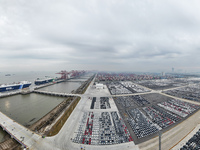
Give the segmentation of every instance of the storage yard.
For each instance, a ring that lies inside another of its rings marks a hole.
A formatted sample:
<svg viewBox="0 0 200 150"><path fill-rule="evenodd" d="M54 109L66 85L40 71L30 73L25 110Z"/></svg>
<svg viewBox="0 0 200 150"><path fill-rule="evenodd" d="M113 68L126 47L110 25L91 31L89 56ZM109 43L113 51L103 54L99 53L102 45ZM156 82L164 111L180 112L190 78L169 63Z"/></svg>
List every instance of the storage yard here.
<svg viewBox="0 0 200 150"><path fill-rule="evenodd" d="M126 88L121 84L117 82L112 82L108 84L107 85L107 86L111 94L114 95L127 94L129 94L134 93L132 92Z"/></svg>
<svg viewBox="0 0 200 150"><path fill-rule="evenodd" d="M182 118L169 112L165 111L160 108L156 106L151 106L153 107L144 107L143 109L152 121L153 122L163 129L173 124L181 119Z"/></svg>
<svg viewBox="0 0 200 150"><path fill-rule="evenodd" d="M93 96L91 105L90 109L107 109L111 108L109 101L109 98L107 97L102 97L98 98L94 97Z"/></svg>
<svg viewBox="0 0 200 150"><path fill-rule="evenodd" d="M157 132L161 129L157 124L155 124L149 119L137 108L136 109L132 109L127 111L128 114L130 118L128 120L129 123L134 132L138 139L139 138L140 138L148 136Z"/></svg>
<svg viewBox="0 0 200 150"><path fill-rule="evenodd" d="M134 83L130 81L125 81L127 82L120 82L122 85L134 93L141 93L145 92L149 92L152 90L143 87L139 85L135 84Z"/></svg>
<svg viewBox="0 0 200 150"><path fill-rule="evenodd" d="M192 104L165 96L160 94L146 94L142 95L125 96L115 97L114 99L120 113L124 119L128 129L130 132L133 139L136 144L139 143L143 142L156 136L157 136L159 131L166 131L173 127L181 122L189 116L198 110L199 110L199 106L194 104ZM132 130L133 132L130 131Z"/></svg>
<svg viewBox="0 0 200 150"><path fill-rule="evenodd" d="M193 149L197 150L200 149L200 128L186 143L186 144L181 147L180 150L189 150Z"/></svg>
<svg viewBox="0 0 200 150"><path fill-rule="evenodd" d="M200 85L196 84L195 85L191 85L184 87L172 90L164 91L164 93L174 96L190 100L195 101L200 101L200 92L199 94L200 89Z"/></svg>
<svg viewBox="0 0 200 150"><path fill-rule="evenodd" d="M151 89L158 90L170 89L171 88L183 86L188 85L190 82L191 84L195 82L194 81L186 79L182 79L182 78L180 79L168 79L154 80L150 80L138 81L135 83L142 85Z"/></svg>
<svg viewBox="0 0 200 150"><path fill-rule="evenodd" d="M134 83L130 81L125 81L127 82L110 82L106 84L112 96L113 95L129 94L136 93L141 93L150 92L151 90L136 84L134 84Z"/></svg>
<svg viewBox="0 0 200 150"><path fill-rule="evenodd" d="M131 107L135 108L141 106L145 106L145 104L149 104L151 103L142 97L143 96L137 95L132 95L134 96L119 97L116 98L116 102L119 104L120 104L124 107L128 108Z"/></svg>
<svg viewBox="0 0 200 150"><path fill-rule="evenodd" d="M105 82L112 96L119 95L121 96L115 97L114 96L114 100L123 119L124 119L128 129L133 139L136 144L146 141L153 138L157 136L159 131L164 132L169 130L189 117L194 113L199 110L199 106L197 105L182 101L177 99L162 95L162 93L158 94L153 92L157 90L166 94L195 101L199 101L199 85L196 83L199 83L199 79L188 79L184 78L178 79L162 79L138 81L134 82L130 81L119 81L123 78L120 79L115 76L115 78L112 78L111 82ZM113 80L120 80L114 83ZM124 95L131 95L129 96L122 96ZM147 92L147 94L143 93ZM148 93L152 92L152 94ZM136 94L139 93L139 95Z"/></svg>
<svg viewBox="0 0 200 150"><path fill-rule="evenodd" d="M118 112L110 112L112 113L106 112L96 113L90 112L86 113L86 111L83 115L81 122L78 129L76 137L73 140L73 142L84 144L95 145L103 145L118 144L133 141L132 138L129 133L126 126L121 118L117 113Z"/></svg>
<svg viewBox="0 0 200 150"><path fill-rule="evenodd" d="M61 130L57 135L50 138L45 138L45 142L38 142L30 148L37 149L47 149L51 148L68 149L80 149L81 147L88 150L101 150L107 148L111 150L122 149L145 149L156 150L159 148L158 141L158 134L162 133L162 149L169 149L174 147L176 149L189 149L198 147L198 141L199 131L189 140L180 146L174 146L187 136L190 131L200 122L199 113L200 108L197 101L189 103L188 100L180 99L188 97L179 97L168 92L180 90L184 93L194 94L198 94L198 80L180 79L167 79L143 81L144 82L139 81L135 83L132 81L121 81L121 79L127 79L131 76L116 76L113 79L120 81L114 81L95 83L93 80L84 94L79 94L81 99ZM147 82L152 84L146 87ZM143 75L145 78L150 76Z"/></svg>
<svg viewBox="0 0 200 150"><path fill-rule="evenodd" d="M178 100L174 99L172 99L166 102L162 102L158 104L157 105L165 109L166 110L167 110L184 118L185 117L190 114L192 113L200 107L194 104L192 104Z"/></svg>
<svg viewBox="0 0 200 150"><path fill-rule="evenodd" d="M98 74L95 81L97 82L104 81L130 81L145 80L160 79L161 79L161 76L153 74L140 74L126 73L122 73L118 74L114 73L98 73ZM166 78L175 78L172 76L166 76Z"/></svg>
<svg viewBox="0 0 200 150"><path fill-rule="evenodd" d="M87 112L88 111L84 112L81 120L76 132L77 133L73 139L73 142L82 144L93 145L105 145L118 144L133 141L133 140L123 120L117 112L118 111L113 111L113 107L111 105L115 104L114 103L110 104L109 100L113 100L108 97L92 97L94 98L89 98L91 103L90 108L91 111ZM108 108L109 112L100 110L107 110Z"/></svg>

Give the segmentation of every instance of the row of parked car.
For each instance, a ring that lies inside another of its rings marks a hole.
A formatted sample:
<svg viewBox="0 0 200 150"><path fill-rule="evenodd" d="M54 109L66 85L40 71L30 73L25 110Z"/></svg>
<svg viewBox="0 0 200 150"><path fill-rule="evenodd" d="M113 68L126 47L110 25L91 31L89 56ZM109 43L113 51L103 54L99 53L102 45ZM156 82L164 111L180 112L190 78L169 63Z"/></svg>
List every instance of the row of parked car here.
<svg viewBox="0 0 200 150"><path fill-rule="evenodd" d="M148 136L157 132L162 129L157 125L155 124L150 120L137 108L136 109L132 109L127 111L127 115L128 114L130 118L129 118L128 122L133 130L135 134L137 137L138 138L142 138Z"/></svg>
<svg viewBox="0 0 200 150"><path fill-rule="evenodd" d="M143 109L146 113L151 119L154 123L158 124L161 128L165 128L173 124L181 119L182 118L178 116L169 112L165 111L164 111L158 107L157 106L154 106L150 107L144 107Z"/></svg>
<svg viewBox="0 0 200 150"><path fill-rule="evenodd" d="M89 112L85 112L78 128L77 133L74 139L73 138L73 142L82 144L93 145L107 145L123 143L128 142L133 140L123 120L118 114L116 111L112 111L114 112L95 112L97 113Z"/></svg>
<svg viewBox="0 0 200 150"><path fill-rule="evenodd" d="M162 102L158 104L157 105L169 111L182 117L186 117L187 116L193 112L197 109L199 108L199 106L194 104L189 103L175 99L172 99L166 102Z"/></svg>
<svg viewBox="0 0 200 150"><path fill-rule="evenodd" d="M200 129L195 133L197 134L192 135L194 136L187 141L189 142L185 142L187 143L181 148L179 149L182 150L199 150L200 148Z"/></svg>

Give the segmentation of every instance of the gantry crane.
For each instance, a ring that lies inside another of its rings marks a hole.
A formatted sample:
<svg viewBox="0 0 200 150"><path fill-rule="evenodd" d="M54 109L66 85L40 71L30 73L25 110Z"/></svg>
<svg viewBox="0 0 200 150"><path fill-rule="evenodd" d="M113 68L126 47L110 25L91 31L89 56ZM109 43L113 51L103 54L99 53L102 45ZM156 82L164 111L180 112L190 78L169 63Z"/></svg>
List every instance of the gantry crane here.
<svg viewBox="0 0 200 150"><path fill-rule="evenodd" d="M59 79L68 79L68 74L70 73L65 70L62 70L59 72L55 74L61 74L61 78Z"/></svg>

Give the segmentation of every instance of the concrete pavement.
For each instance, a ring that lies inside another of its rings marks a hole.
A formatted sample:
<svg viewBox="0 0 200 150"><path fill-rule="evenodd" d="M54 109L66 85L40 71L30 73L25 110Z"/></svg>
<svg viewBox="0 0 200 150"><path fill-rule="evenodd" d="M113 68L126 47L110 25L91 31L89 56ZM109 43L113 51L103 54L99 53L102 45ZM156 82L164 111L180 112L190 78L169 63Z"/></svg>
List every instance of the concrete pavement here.
<svg viewBox="0 0 200 150"><path fill-rule="evenodd" d="M89 107L92 101L88 98L91 97L103 97L107 96L111 98L110 99L111 109L106 109L107 112L113 111L117 111L117 107L112 99L110 94L106 86L104 86L104 89L99 90L94 88L93 83L93 81L88 88L84 95L80 96L82 97L80 101L64 125L58 134L52 137L46 137L46 138L39 141L33 145L32 144L31 149L44 150L58 150L56 149L65 150L80 150L82 146L86 150L92 150L96 149L97 150L101 150L109 148L111 150L122 150L120 149L129 150L138 150L138 146L135 145L134 142L122 143L124 144L109 145L103 146L105 145L87 145L79 144L72 142L73 137L76 135L76 130L78 127L83 114L85 112L91 111ZM102 110L98 109L96 110L91 110L94 112L98 112L105 111L106 110Z"/></svg>
<svg viewBox="0 0 200 150"><path fill-rule="evenodd" d="M181 99L162 93L162 91L156 91L151 89L151 92L142 93L138 93L122 95L113 95L111 96L109 91L105 85L103 89L96 89L93 85L94 80L93 80L86 91L85 94L81 95L81 99L80 101L66 122L58 134L52 137L43 138L39 135L38 135L27 129L21 125L13 121L13 120L1 113L0 114L0 125L8 131L14 137L18 140L23 144L31 149L36 150L72 150L80 150L82 146L86 150L101 150L107 148L111 150L122 150L120 149L129 150L133 149L136 150L140 148L132 142L125 143L113 145L88 145L78 144L71 141L76 134L76 130L78 127L82 116L84 112L91 111L90 108L91 100L89 97L109 97L110 99L111 108L106 110L96 109L92 111L99 112L105 112L118 111L118 110L112 98L116 96L123 96L138 95L154 93L159 93L172 98ZM179 132L183 131L184 128L181 127L181 125L177 125L177 127L166 132L164 138L165 141L171 138L172 135L178 135ZM141 149L154 149L157 144L157 138L155 138L143 143L139 145ZM183 136L181 134L179 137ZM181 87L176 87L179 88ZM168 143L170 142L165 142Z"/></svg>
<svg viewBox="0 0 200 150"><path fill-rule="evenodd" d="M42 138L41 136L35 133L21 125L16 122L7 116L0 112L0 125L3 129L4 130L9 134L10 134L12 138L13 138L23 145L23 146L27 148L27 147L31 147L34 143Z"/></svg>

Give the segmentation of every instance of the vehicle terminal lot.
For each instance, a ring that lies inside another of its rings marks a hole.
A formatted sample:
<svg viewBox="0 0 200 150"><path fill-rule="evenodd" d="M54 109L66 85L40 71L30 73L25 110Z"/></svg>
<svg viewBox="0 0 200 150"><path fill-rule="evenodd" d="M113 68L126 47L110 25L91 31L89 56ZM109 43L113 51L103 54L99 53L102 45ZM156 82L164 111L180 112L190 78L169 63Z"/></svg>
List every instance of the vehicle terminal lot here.
<svg viewBox="0 0 200 150"><path fill-rule="evenodd" d="M149 128L149 123L153 126L151 122L159 129L163 129L160 131L164 132L172 128L178 124L189 116L192 116L190 115L200 109L199 108L198 105L190 104L189 105L195 106L195 108L193 108L189 107L187 111L191 109L194 110L187 115L183 109L183 112L185 116L180 116L180 113L182 113L181 108L178 107L177 104L179 101L163 95L157 93L153 93L151 94L135 95L131 96L119 97L114 97L115 102L121 115L124 119L127 126L135 143L137 144L153 138L154 137L158 135L158 131L157 129L155 133L154 131L154 127ZM143 120L144 116L146 117L148 121L143 121L143 124L146 124L147 129L143 129L144 132L149 132L148 135L144 136L144 135L138 137L137 133L136 133L138 129L132 130L133 128L133 123L129 123L134 121L135 123L135 118L132 116L130 116L130 111L136 111L138 115L136 116L142 116L137 119L142 120ZM171 109L168 110L159 106L164 102L168 104L172 104L172 106L176 106L178 110ZM183 104L187 104L189 103L185 102L180 103ZM177 103L173 103L174 101L177 102Z"/></svg>
<svg viewBox="0 0 200 150"><path fill-rule="evenodd" d="M199 86L197 83L199 83L199 79L180 79L173 83L167 84L167 80L165 86L157 84L154 89L150 92L144 93L140 93L132 92L132 94L127 94L122 92L117 95L113 94L115 102L118 108L120 113L124 119L127 126L135 143L142 143L138 145L142 149L158 149L158 144L155 140L156 138L158 142L157 137L158 133L155 133L146 137L138 138L135 134L131 128L129 119L130 114L128 111L137 109L146 116L151 119L153 115L158 115L153 119L154 123L159 124L163 129L160 131L169 137L171 132L174 137L179 137L179 141L177 140L171 141L171 145L168 141L168 146L164 141L163 145L164 149L168 149L173 147L173 143L178 142L189 132L189 128L192 129L191 127L185 127L186 130L182 130L182 125L188 124L187 120L199 113L199 103L197 102L193 103L198 105L188 104L194 102L194 100L192 101L180 96L176 98L174 95L166 95L165 93L170 90L186 89L197 97ZM136 95L140 95L143 99L147 100L147 104L143 104L144 100L143 101L139 100L139 101L134 99ZM144 147L145 143L150 143L147 141L154 141L154 143L148 144L153 146L152 148L150 146ZM190 120L192 125L196 126L197 124L196 120ZM176 132L173 128L177 128ZM167 116L167 119L163 118ZM166 137L162 138L166 140ZM181 130L181 133L178 131ZM180 149L181 147L177 148Z"/></svg>
<svg viewBox="0 0 200 150"><path fill-rule="evenodd" d="M171 89L169 88L184 86L191 84L199 83L200 81L198 78L187 79L185 78L180 78L176 79L168 79L152 80L148 80L138 81L134 82L140 85L142 85L151 89L158 90Z"/></svg>
<svg viewBox="0 0 200 150"><path fill-rule="evenodd" d="M110 95L108 88L104 85L103 89L96 89L92 82L85 94L81 95L81 99L76 107L59 133L56 136L43 138L30 148L35 149L79 149L83 147L87 150L101 150L107 148L111 150L118 150L122 149L126 150L133 149L138 149L138 147L143 150L149 149L152 150L156 150L159 148L158 143L158 130L162 129L162 150L168 150L178 143L200 123L200 112L198 106L186 103L187 102L195 103L189 100L178 101L174 99L180 99L173 96L166 95L160 91L155 91L153 88L150 92L136 93L131 92L128 97L122 92L118 95ZM93 109L91 109L94 96L96 98ZM166 105L169 107L161 107L157 104ZM179 112L186 114L181 116ZM185 86L185 83L178 85ZM124 86L119 86L124 89ZM196 104L200 104L200 103L196 102Z"/></svg>
<svg viewBox="0 0 200 150"><path fill-rule="evenodd" d="M199 103L200 99L200 92L199 94L200 89L200 85L196 84L192 84L194 85L189 85L185 87L175 89L171 90L164 91L165 94L166 92L166 94L178 97L183 98L194 101L198 101Z"/></svg>

